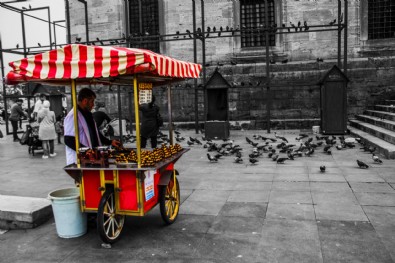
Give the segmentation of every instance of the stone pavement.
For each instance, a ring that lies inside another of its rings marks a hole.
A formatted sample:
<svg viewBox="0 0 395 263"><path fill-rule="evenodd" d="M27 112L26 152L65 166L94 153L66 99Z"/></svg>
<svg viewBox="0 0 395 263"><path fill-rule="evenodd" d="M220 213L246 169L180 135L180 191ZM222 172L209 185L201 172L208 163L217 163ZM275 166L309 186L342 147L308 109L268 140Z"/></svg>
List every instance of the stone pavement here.
<svg viewBox="0 0 395 263"><path fill-rule="evenodd" d="M180 171L181 198L182 203L177 221L171 226L164 226L157 207L144 217L127 217L121 239L110 249L103 249L96 228L89 228L87 235L72 239L62 239L57 236L53 219L35 229L23 230L0 231L0 262L223 262L395 262L395 161L385 160L382 165L374 164L370 155L359 149L334 150L332 155L323 154L321 146L311 157L301 157L278 165L264 155L256 165L234 163L231 156L221 158L218 163L210 163L202 146L194 145L178 162L175 167ZM41 154L34 157L28 154L26 146L11 142L11 135L0 140L1 194L44 198L53 190L72 186L73 182L62 169L65 164L64 147L56 145L57 157L46 160L41 159ZM244 161L253 148L245 142L245 137L254 134L266 135L266 131L231 131L231 138L244 149ZM294 143L299 131L277 131ZM356 158L372 166L365 170L357 168ZM181 131L183 137L196 136L193 131ZM319 170L319 165L325 165L327 171L323 174Z"/></svg>

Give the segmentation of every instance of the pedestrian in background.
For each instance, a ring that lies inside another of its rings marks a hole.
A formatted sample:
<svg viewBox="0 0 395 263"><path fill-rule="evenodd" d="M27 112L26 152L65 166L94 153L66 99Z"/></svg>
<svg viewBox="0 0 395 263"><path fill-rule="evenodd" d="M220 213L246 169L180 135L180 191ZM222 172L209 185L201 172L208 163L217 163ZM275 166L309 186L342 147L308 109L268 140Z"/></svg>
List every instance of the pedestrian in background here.
<svg viewBox="0 0 395 263"><path fill-rule="evenodd" d="M55 126L55 130L57 134L58 144L62 144L61 139L61 137L63 133L63 117L60 115L59 114L56 118Z"/></svg>
<svg viewBox="0 0 395 263"><path fill-rule="evenodd" d="M46 98L45 94L40 94L39 98L35 103L33 113L33 117L36 121L37 120L37 116L39 111L42 109L44 101L46 100Z"/></svg>
<svg viewBox="0 0 395 263"><path fill-rule="evenodd" d="M37 117L37 121L39 124L39 138L42 142L44 152L43 159L47 159L49 157L47 156L54 157L57 155L54 151L54 141L57 137L55 129L55 123L56 121L54 112L49 110L50 105L49 101L45 100L42 105L42 109L38 111Z"/></svg>
<svg viewBox="0 0 395 263"><path fill-rule="evenodd" d="M160 116L159 112L159 108L155 103L155 96L152 95L152 98L150 103L142 104L140 108L141 114L141 148L145 148L147 144L147 140L150 139L152 148L156 148L157 146L157 136L159 132L160 123L159 125L158 120Z"/></svg>
<svg viewBox="0 0 395 263"><path fill-rule="evenodd" d="M21 106L23 102L23 100L18 98L12 106L10 111L10 115L9 119L11 123L13 131L13 141L16 142L20 140L18 136L17 137L18 123L21 120L22 116L26 116L27 118L27 113L24 112Z"/></svg>

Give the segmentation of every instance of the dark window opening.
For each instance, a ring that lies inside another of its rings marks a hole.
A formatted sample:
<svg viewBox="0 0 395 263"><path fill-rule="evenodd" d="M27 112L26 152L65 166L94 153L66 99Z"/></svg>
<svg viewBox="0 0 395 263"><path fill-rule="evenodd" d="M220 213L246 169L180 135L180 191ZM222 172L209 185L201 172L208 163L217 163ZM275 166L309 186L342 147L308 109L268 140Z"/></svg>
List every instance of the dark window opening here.
<svg viewBox="0 0 395 263"><path fill-rule="evenodd" d="M368 39L376 39L395 38L395 1L391 0L368 0Z"/></svg>
<svg viewBox="0 0 395 263"><path fill-rule="evenodd" d="M241 28L241 47L257 47L266 46L266 39L264 31L259 31L259 29L266 27L265 12L265 1L259 0L240 0ZM269 26L273 26L275 23L275 5L274 0L268 0L268 20ZM275 46L275 34L271 33L269 35L269 46Z"/></svg>
<svg viewBox="0 0 395 263"><path fill-rule="evenodd" d="M132 43L132 47L148 49L159 53L159 34L160 36L159 27L159 9L158 0L129 0L130 33L133 38Z"/></svg>

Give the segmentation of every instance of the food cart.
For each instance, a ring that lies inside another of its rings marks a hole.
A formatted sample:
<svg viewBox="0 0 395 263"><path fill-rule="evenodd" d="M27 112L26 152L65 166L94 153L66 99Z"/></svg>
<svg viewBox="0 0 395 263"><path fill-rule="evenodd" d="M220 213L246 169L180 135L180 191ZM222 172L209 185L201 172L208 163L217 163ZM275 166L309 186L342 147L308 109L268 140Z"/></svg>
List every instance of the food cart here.
<svg viewBox="0 0 395 263"><path fill-rule="evenodd" d="M168 91L169 123L171 123L171 83L189 78L198 78L201 70L201 65L177 60L146 50L120 47L89 46L78 44L71 44L58 49L39 54L10 63L13 70L7 74L7 84L13 84L30 81L58 85L71 85L72 100L73 105L77 105L77 94L76 85L81 84L93 84L98 83L133 86L135 119L136 127L136 147L132 149L104 147L99 147L95 149L79 148L77 107L73 107L77 155L77 163L66 166L64 170L75 180L80 189L80 199L81 211L89 213L97 213L97 225L99 234L103 242L111 244L118 240L124 225L125 216L144 216L159 203L162 219L168 224L172 224L176 219L179 211L180 201L180 191L177 177L178 173L174 166L176 162L188 149L184 149L178 144L173 145L173 137L172 126L169 125L170 144L154 149L141 149L140 136L139 103L148 101L153 87L168 85Z"/></svg>

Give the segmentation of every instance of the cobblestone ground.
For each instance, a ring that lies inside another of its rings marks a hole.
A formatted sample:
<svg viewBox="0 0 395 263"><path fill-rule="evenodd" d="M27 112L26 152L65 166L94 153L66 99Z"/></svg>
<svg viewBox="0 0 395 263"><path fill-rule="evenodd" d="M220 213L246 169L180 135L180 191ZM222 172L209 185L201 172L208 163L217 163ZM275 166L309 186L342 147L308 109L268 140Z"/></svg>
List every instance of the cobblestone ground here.
<svg viewBox="0 0 395 263"><path fill-rule="evenodd" d="M103 249L96 228L90 228L87 234L79 238L63 239L57 237L54 220L50 220L42 226L29 230L0 231L0 262L104 262L108 261L147 262L393 262L395 242L395 161L383 159L383 164L375 164L370 154L357 147L338 150L333 147L331 156L325 153L320 145L311 156L295 157L294 161L288 160L279 165L263 154L255 165L249 164L248 157L254 147L246 142L245 136L263 146L264 140L253 140L253 134L274 138L274 133L268 134L264 131L231 131L231 139L243 149L243 163L234 163L234 156L223 156L216 162L210 162L207 157L207 148L196 144L177 162L176 167L180 171L181 199L182 203L178 220L172 225L165 227L157 207L144 217L128 217L120 240L110 249ZM41 159L41 153L34 156L28 154L27 147L12 142L11 135L0 140L1 185L0 195L15 195L45 198L50 191L74 185L72 180L62 169L65 164L64 146L56 145L58 156L45 160ZM289 142L298 146L301 142L295 140L300 130L278 131L278 135L286 137ZM181 131L181 136L201 139L202 135L197 135L192 131ZM356 163L357 159L369 164L369 169L360 169ZM323 174L320 170L323 165L327 168ZM181 146L187 147L186 140L181 142ZM280 141L271 144L275 148Z"/></svg>

